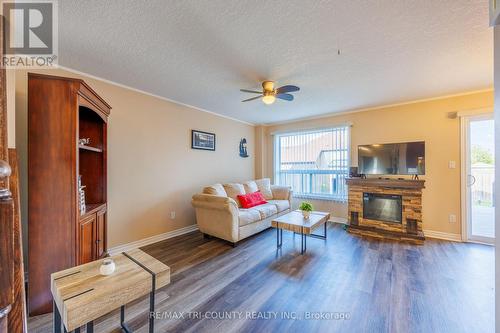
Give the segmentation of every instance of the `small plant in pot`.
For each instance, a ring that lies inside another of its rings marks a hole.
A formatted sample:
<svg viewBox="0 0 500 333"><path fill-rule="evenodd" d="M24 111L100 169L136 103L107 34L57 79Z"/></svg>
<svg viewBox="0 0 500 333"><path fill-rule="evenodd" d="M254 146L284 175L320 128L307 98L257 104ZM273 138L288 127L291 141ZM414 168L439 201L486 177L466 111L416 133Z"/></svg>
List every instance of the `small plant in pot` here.
<svg viewBox="0 0 500 333"><path fill-rule="evenodd" d="M310 214L313 210L313 206L310 203L306 202L302 202L299 207L299 210L301 210L304 218L307 219L309 218Z"/></svg>

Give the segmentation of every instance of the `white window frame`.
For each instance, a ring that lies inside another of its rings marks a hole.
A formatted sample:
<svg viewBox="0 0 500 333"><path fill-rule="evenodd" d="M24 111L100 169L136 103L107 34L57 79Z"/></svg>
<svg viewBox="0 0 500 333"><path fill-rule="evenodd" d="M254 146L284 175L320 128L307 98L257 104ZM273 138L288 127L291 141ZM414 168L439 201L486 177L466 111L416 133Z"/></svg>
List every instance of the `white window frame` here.
<svg viewBox="0 0 500 333"><path fill-rule="evenodd" d="M351 130L352 124L345 124L312 129L290 131L271 133L274 137L273 152L273 169L274 183L280 185L280 174L279 170L281 158L280 137L285 136L309 134L315 133L332 131L341 128L345 129L347 134L346 147L347 152L346 173L347 177L349 173L349 168L351 165ZM342 202L347 202L347 187L345 187L345 194L341 197L329 195L308 193L298 193L294 192L294 197L298 198Z"/></svg>

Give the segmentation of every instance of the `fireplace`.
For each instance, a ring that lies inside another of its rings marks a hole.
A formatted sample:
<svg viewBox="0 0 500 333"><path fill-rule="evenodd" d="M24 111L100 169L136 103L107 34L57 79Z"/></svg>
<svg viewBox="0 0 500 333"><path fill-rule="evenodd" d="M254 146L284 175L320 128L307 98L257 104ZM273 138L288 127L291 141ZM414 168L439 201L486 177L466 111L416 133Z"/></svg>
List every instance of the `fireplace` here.
<svg viewBox="0 0 500 333"><path fill-rule="evenodd" d="M374 193L369 193L363 192L363 218L387 222L396 223L402 223L402 196L398 195Z"/></svg>
<svg viewBox="0 0 500 333"><path fill-rule="evenodd" d="M348 232L359 235L394 240L408 241L413 243L422 244L425 239L422 226L422 191L424 187L424 180L373 178L347 178L346 182L348 186L348 217L349 223Z"/></svg>

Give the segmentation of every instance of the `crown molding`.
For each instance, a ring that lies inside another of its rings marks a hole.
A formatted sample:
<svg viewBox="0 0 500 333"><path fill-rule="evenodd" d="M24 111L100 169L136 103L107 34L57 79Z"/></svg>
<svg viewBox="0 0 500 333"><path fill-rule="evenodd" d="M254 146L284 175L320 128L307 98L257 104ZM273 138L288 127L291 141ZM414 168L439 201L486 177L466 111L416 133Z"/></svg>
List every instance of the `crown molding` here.
<svg viewBox="0 0 500 333"><path fill-rule="evenodd" d="M350 114L370 111L401 106L450 98L494 91L493 88L482 89L459 93L433 97L413 100L405 102L389 104L365 108L349 110L337 112L330 112L325 114L282 121L266 123L253 123L245 121L208 110L151 93L126 85L87 73L63 66L59 65L57 68L79 75L80 75L119 87L153 97L178 105L214 115L223 118L251 126L262 126L267 127L311 120L327 118L334 116L340 116Z"/></svg>
<svg viewBox="0 0 500 333"><path fill-rule="evenodd" d="M269 127L274 126L288 124L310 120L321 119L337 116L340 116L357 113L372 111L402 106L439 100L456 97L465 96L481 93L492 92L494 91L494 88L488 88L484 89L476 90L453 94L420 99L413 100L405 102L389 104L365 108L342 111L336 112L332 112L320 115L299 118L297 119L283 121L267 123L262 123L257 126Z"/></svg>

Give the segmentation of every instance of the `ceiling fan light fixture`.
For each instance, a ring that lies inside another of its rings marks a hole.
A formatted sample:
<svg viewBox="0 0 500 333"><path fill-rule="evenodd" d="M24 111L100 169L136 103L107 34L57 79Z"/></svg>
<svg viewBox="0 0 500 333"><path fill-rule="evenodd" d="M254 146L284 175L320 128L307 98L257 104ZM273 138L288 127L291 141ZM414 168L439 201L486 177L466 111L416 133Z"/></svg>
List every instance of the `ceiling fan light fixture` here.
<svg viewBox="0 0 500 333"><path fill-rule="evenodd" d="M264 81L262 84L262 86L264 90L264 91L271 92L274 90L274 81Z"/></svg>
<svg viewBox="0 0 500 333"><path fill-rule="evenodd" d="M258 96L253 97L242 100L242 102L247 102L259 99L262 99L262 102L267 105L273 104L277 99L288 101L294 101L294 96L290 92L295 92L300 90L300 88L296 86L292 85L285 85L275 89L273 81L264 81L262 84L263 89L262 92L254 90L244 89L240 89L241 92L256 94L258 94Z"/></svg>
<svg viewBox="0 0 500 333"><path fill-rule="evenodd" d="M269 105L274 103L276 99L277 98L273 95L266 95L262 97L262 100L264 104Z"/></svg>

